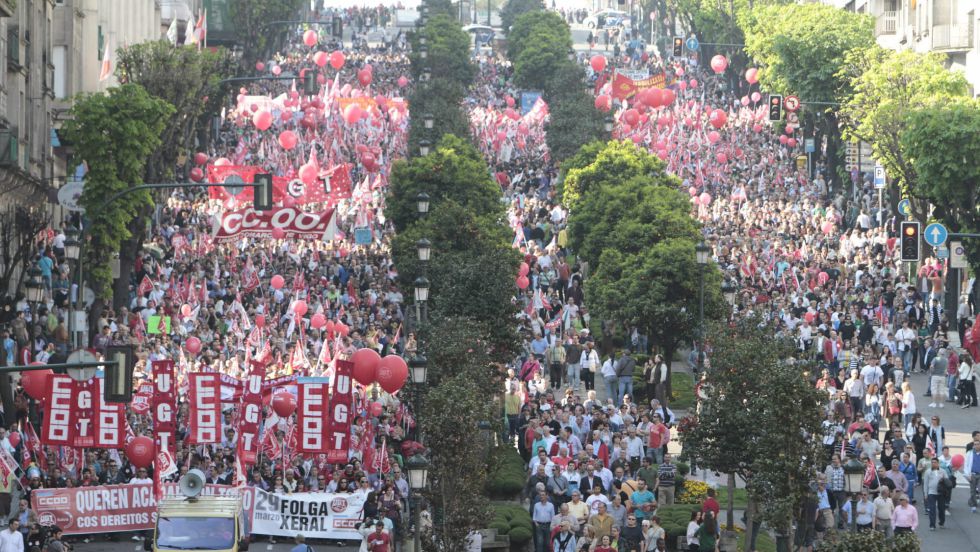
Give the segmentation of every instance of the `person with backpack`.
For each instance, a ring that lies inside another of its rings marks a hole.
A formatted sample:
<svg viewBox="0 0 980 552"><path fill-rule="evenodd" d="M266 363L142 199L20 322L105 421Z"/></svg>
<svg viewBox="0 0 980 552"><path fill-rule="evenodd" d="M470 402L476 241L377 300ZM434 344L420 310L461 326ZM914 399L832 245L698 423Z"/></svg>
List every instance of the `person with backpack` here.
<svg viewBox="0 0 980 552"><path fill-rule="evenodd" d="M296 544L291 550L291 552L313 552L312 547L305 543L305 537L301 534L297 534L294 540ZM50 550L47 552L56 552Z"/></svg>

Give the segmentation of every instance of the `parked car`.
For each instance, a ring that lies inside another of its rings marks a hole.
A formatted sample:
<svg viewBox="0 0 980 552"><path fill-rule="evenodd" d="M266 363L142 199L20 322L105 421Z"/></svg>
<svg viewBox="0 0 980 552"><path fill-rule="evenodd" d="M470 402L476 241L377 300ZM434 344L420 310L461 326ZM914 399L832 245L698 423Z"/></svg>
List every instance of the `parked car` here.
<svg viewBox="0 0 980 552"><path fill-rule="evenodd" d="M622 27L626 27L630 25L630 20L629 15L625 12L610 10L603 10L587 17L583 23L590 29L596 29Z"/></svg>

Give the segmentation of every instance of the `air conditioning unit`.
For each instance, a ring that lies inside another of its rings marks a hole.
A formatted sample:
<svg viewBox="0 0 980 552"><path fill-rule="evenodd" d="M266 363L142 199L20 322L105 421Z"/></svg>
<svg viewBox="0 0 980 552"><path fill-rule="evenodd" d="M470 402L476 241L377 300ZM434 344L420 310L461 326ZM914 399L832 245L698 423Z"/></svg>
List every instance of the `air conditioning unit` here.
<svg viewBox="0 0 980 552"><path fill-rule="evenodd" d="M8 129L0 129L0 168L5 168L16 167L18 164L18 147L17 128L13 127Z"/></svg>

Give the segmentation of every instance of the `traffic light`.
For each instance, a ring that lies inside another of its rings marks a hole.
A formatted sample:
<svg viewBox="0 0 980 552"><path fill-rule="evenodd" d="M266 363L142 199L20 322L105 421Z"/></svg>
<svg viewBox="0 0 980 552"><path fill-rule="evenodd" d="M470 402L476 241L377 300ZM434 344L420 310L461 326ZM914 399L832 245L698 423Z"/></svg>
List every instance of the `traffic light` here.
<svg viewBox="0 0 980 552"><path fill-rule="evenodd" d="M308 96L312 96L316 95L316 75L311 71L307 71L304 77L303 85L304 91L304 95Z"/></svg>
<svg viewBox="0 0 980 552"><path fill-rule="evenodd" d="M908 262L916 262L920 260L920 223L915 221L906 221L901 223L900 228L901 236L900 240L901 254L901 260Z"/></svg>
<svg viewBox="0 0 980 552"><path fill-rule="evenodd" d="M272 176L269 174L256 174L254 177L254 200L253 202L255 211L264 211L271 210L273 205L273 193Z"/></svg>
<svg viewBox="0 0 980 552"><path fill-rule="evenodd" d="M339 39L342 39L343 29L343 24L341 16L334 16L332 20L331 31L332 36Z"/></svg>
<svg viewBox="0 0 980 552"><path fill-rule="evenodd" d="M112 345L107 347L104 358L107 363L103 366L104 376L104 383L103 398L106 403L130 403L132 399L134 363L133 345Z"/></svg>
<svg viewBox="0 0 980 552"><path fill-rule="evenodd" d="M684 42L682 37L674 37L673 42L673 57L681 57L683 52L683 48Z"/></svg>
<svg viewBox="0 0 980 552"><path fill-rule="evenodd" d="M769 121L778 121L782 120L783 97L780 95L769 95Z"/></svg>

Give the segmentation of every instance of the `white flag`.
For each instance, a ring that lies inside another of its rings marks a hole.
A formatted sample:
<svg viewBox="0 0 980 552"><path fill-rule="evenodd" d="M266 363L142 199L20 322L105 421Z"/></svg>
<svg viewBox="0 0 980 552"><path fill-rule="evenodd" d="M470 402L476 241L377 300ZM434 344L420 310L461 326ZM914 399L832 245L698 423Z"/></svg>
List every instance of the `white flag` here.
<svg viewBox="0 0 980 552"><path fill-rule="evenodd" d="M175 16L172 20L170 25L166 34L167 39L172 45L176 46L178 37L177 19Z"/></svg>

